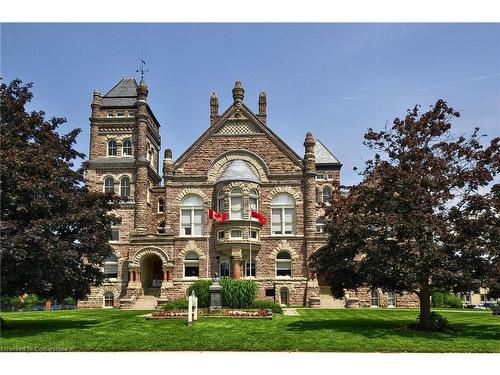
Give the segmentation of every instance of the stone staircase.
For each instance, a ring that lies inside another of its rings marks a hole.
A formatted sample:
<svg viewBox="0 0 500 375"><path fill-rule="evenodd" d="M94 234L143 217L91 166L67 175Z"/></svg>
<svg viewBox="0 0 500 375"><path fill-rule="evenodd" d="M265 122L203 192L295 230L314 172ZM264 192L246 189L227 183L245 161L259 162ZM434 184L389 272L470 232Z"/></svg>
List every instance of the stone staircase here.
<svg viewBox="0 0 500 375"><path fill-rule="evenodd" d="M157 297L150 295L144 295L136 300L134 305L132 306L132 310L153 310L156 308L157 304Z"/></svg>
<svg viewBox="0 0 500 375"><path fill-rule="evenodd" d="M344 299L336 299L332 296L331 291L329 286L321 286L320 289L320 308L331 309L338 309L345 308L345 304Z"/></svg>

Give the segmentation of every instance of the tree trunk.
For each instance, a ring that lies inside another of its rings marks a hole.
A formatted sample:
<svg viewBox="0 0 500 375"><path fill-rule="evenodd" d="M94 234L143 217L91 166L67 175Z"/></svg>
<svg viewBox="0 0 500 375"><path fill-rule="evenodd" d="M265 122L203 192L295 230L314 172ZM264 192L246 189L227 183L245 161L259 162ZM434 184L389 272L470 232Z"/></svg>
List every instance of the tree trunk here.
<svg viewBox="0 0 500 375"><path fill-rule="evenodd" d="M431 315L431 309L430 298L431 294L429 289L427 288L422 288L418 294L420 302L420 320L419 324L424 327L430 325Z"/></svg>

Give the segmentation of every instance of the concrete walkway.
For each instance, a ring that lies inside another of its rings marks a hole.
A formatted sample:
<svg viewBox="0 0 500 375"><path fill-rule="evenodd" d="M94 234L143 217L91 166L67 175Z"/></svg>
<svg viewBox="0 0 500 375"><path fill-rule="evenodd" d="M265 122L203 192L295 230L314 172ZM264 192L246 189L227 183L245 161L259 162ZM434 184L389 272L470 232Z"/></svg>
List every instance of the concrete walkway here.
<svg viewBox="0 0 500 375"><path fill-rule="evenodd" d="M283 315L286 316L300 316L296 309L292 308L284 308L283 311Z"/></svg>
<svg viewBox="0 0 500 375"><path fill-rule="evenodd" d="M154 310L156 307L157 302L157 298L153 296L146 295L141 298L137 300L132 308L132 310Z"/></svg>

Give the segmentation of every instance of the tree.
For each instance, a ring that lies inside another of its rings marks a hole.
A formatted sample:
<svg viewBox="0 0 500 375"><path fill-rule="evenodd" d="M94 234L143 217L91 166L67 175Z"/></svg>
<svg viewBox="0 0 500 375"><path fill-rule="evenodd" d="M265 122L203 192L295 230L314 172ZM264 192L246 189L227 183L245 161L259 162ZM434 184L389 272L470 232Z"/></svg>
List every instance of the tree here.
<svg viewBox="0 0 500 375"><path fill-rule="evenodd" d="M500 272L500 204L499 185L494 185L489 193L488 189L500 169L500 138L493 138L487 146L483 146L477 127L468 138L451 134L451 121L461 115L440 99L428 112L420 113L418 106L408 112L404 119L396 118L390 128L379 132L369 129L363 143L376 152L373 159L366 162L362 182L344 192L337 191L333 196L331 207L327 213L326 231L329 235L328 245L311 256L310 265L317 272L325 274L334 294L340 298L346 289L354 289L363 285L388 291L417 293L420 301L420 325L430 327L430 296L433 289L463 292L498 283Z"/></svg>
<svg viewBox="0 0 500 375"><path fill-rule="evenodd" d="M19 295L35 293L44 298L61 300L65 297L84 298L90 291L90 285L100 283L104 277L101 268L104 258L112 254L112 248L108 243L111 233L110 224L114 217L108 213L115 206L115 198L109 195L88 191L84 184L84 173L82 168L75 170L73 160L85 157L72 147L81 129L76 129L61 137L56 129L67 121L63 118L53 118L45 120L43 111L27 113L24 106L32 99L31 84L22 85L21 80L14 80L8 85L2 82L0 86L1 106L0 176L1 180L1 286L3 295Z"/></svg>

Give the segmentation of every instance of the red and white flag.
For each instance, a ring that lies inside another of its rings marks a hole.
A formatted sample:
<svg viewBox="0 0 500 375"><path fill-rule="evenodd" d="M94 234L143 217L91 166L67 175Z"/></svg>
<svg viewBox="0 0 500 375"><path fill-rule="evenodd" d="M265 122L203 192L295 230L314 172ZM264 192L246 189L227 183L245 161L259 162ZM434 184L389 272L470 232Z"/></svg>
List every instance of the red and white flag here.
<svg viewBox="0 0 500 375"><path fill-rule="evenodd" d="M221 223L225 222L228 218L228 214L225 212L217 212L211 209L208 209L208 213L209 219L219 221L217 222Z"/></svg>
<svg viewBox="0 0 500 375"><path fill-rule="evenodd" d="M264 225L265 223L266 225L267 221L266 217L257 211L256 210L252 210L251 213L251 217L256 218L257 218L260 223Z"/></svg>

